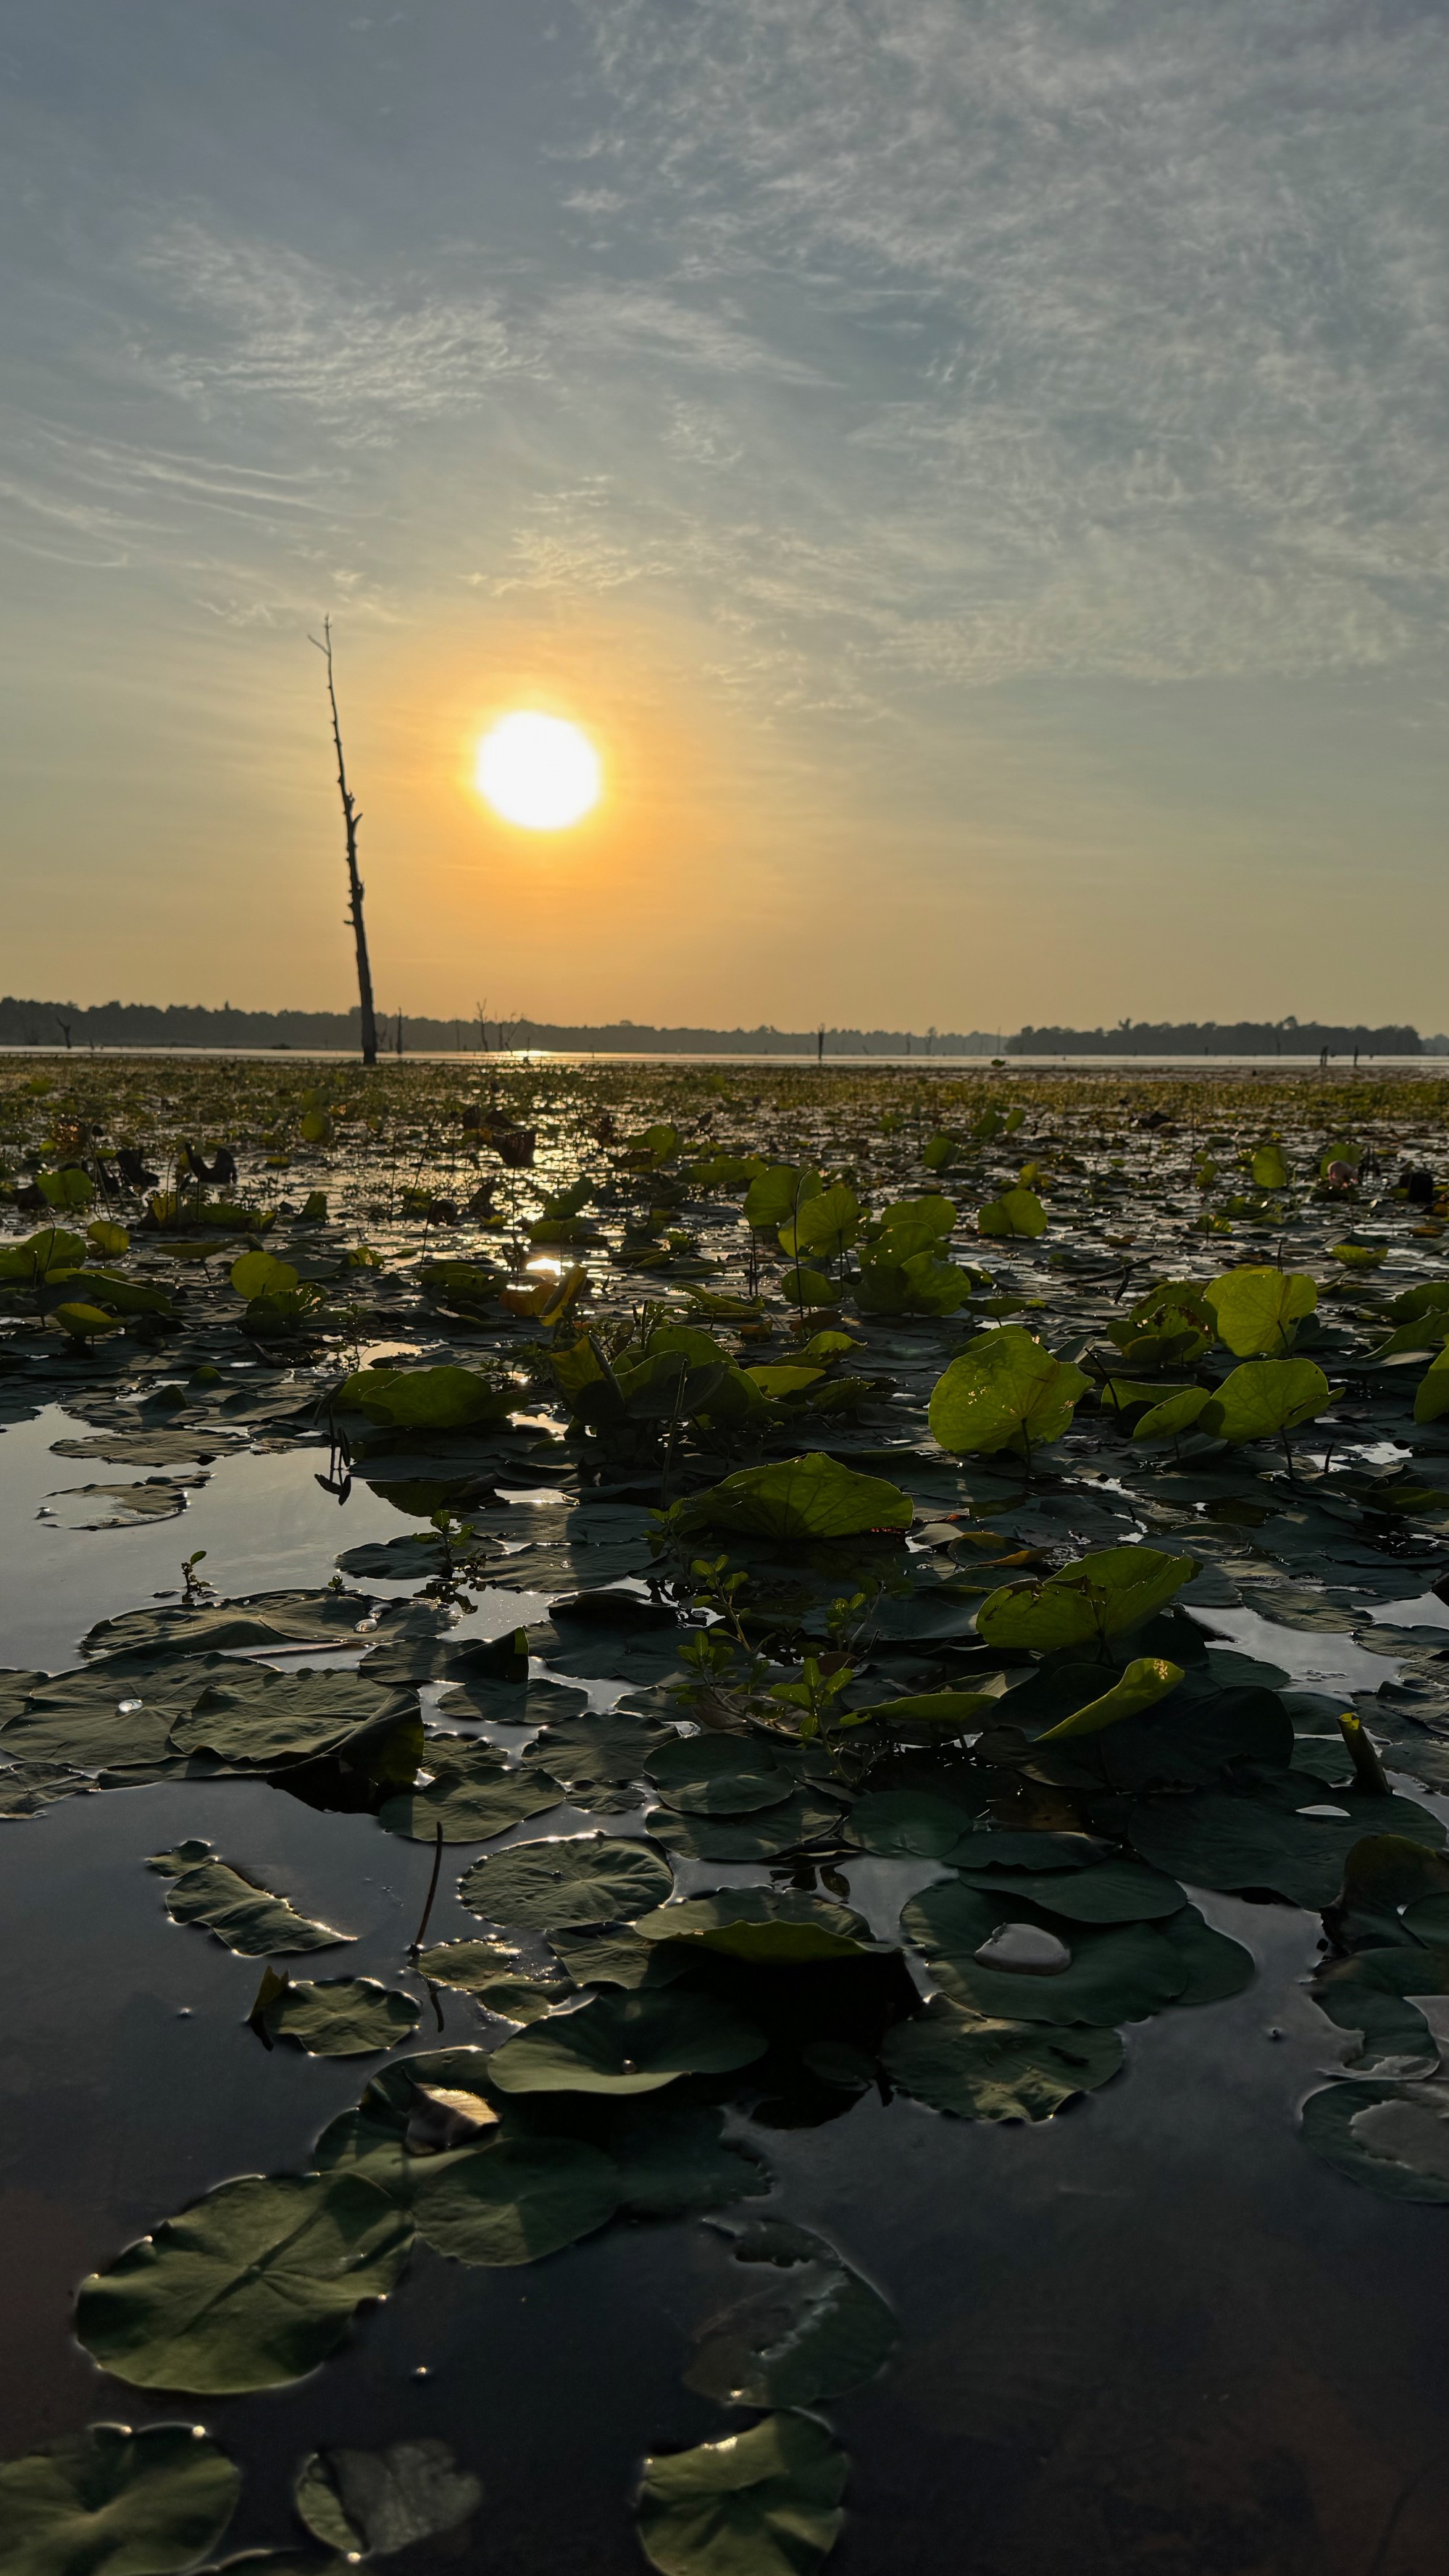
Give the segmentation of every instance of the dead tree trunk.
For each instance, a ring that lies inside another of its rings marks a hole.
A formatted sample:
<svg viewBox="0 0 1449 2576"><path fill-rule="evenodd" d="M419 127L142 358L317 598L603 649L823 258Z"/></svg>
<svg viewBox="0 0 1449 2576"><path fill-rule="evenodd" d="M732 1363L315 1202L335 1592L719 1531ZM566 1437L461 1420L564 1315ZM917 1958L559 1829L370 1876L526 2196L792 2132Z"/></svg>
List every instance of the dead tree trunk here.
<svg viewBox="0 0 1449 2576"><path fill-rule="evenodd" d="M361 819L347 781L334 679L329 617L324 619L324 640L310 639L324 655L339 787L344 819L350 902L346 923L353 930L359 991L362 1061L366 1067L377 1064L377 1030L363 908L364 888L359 871L357 853L357 829Z"/></svg>

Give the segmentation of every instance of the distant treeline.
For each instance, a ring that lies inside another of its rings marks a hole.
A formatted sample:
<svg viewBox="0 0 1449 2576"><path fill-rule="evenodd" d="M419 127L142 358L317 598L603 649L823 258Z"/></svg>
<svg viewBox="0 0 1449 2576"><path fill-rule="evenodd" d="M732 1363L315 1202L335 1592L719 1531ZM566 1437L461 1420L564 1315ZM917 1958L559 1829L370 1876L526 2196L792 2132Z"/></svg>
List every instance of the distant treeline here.
<svg viewBox="0 0 1449 2576"><path fill-rule="evenodd" d="M555 1024L527 1019L401 1017L380 1014L379 1041L384 1050L416 1053L546 1051L660 1055L955 1057L997 1055L1143 1055L1342 1056L1400 1056L1443 1051L1445 1044L1406 1026L1354 1027L1299 1021L1184 1024L1123 1023L1112 1030L1025 1026L1018 1034L827 1027L816 1030L672 1028L621 1020L610 1024ZM96 1005L0 998L0 1046L261 1049L357 1053L360 1042L358 1012L252 1011L112 1002Z"/></svg>
<svg viewBox="0 0 1449 2576"><path fill-rule="evenodd" d="M0 1045L295 1049L357 1051L359 1044L359 1012L271 1012L174 1005L164 1007L114 1002L96 1006L7 998L0 1000ZM817 1030L666 1028L624 1020L606 1025L553 1024L526 1019L442 1019L402 1015L402 1050L423 1053L531 1049L612 1053L814 1056L820 1043ZM1003 1051L1003 1033L828 1029L824 1033L825 1054L935 1055L990 1054ZM398 1046L398 1017L379 1014L379 1041L389 1053Z"/></svg>
<svg viewBox="0 0 1449 2576"><path fill-rule="evenodd" d="M1288 1056L1321 1055L1405 1056L1421 1053L1420 1033L1411 1026L1391 1025L1374 1028L1299 1021L1291 1017L1276 1023L1257 1022L1161 1024L1124 1022L1114 1028L1086 1030L1063 1027L1026 1027L1006 1041L1004 1053L1038 1056L1103 1054Z"/></svg>

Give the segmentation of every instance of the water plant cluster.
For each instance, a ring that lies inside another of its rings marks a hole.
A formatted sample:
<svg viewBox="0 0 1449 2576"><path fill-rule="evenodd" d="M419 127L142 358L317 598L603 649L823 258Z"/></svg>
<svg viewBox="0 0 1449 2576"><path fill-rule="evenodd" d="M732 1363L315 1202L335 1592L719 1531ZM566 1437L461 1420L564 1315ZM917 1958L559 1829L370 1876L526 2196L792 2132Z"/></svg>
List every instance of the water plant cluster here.
<svg viewBox="0 0 1449 2576"><path fill-rule="evenodd" d="M812 2576L843 2530L850 2466L831 2409L892 2365L893 2301L777 2167L779 2143L882 2103L900 2123L1086 2122L1154 2016L1206 2014L1255 1979L1254 1951L1207 1919L1214 1893L1321 1918L1312 1982L1326 2071L1302 2108L1303 2150L1381 2196L1449 2202L1449 2104L1431 2002L1449 1992L1449 1239L1444 1084L1431 1080L1262 1081L413 1064L379 1069L75 1059L0 1076L0 1420L68 1417L55 1451L90 1474L50 1506L71 1530L178 1523L177 1592L79 1625L72 1668L0 1672L0 1820L37 1835L61 1801L106 1798L180 1937L224 1946L259 2053L357 2060L357 2103L297 2142L286 2169L205 2183L79 2287L73 2330L97 2370L92 2424L0 2467L0 2569L10 2576L241 2567L279 2576L469 2547L482 2467L429 2435L365 2451L321 2439L294 2464L288 2529L220 2562L242 2483L226 2439L195 2415L324 2372L419 2264L475 2273L557 2262L605 2229L711 2230L737 2284L696 2329L685 2384L719 2410L712 2437L681 2451L638 2424L637 2541L661 2576ZM381 1835L416 1852L418 1918L388 1980L346 1974L347 1929L201 1835L153 1847L148 1787L262 1781L354 1834L360 1875ZM303 1451L340 1536L329 1583L225 1598L180 1532L198 1490L255 1451ZM1382 1662L1378 1685L1343 1691L1304 1680L1306 1646L1335 1638ZM346 1505L364 1487L396 1509L397 1534L348 1543ZM440 1886L469 1924L430 1938Z"/></svg>

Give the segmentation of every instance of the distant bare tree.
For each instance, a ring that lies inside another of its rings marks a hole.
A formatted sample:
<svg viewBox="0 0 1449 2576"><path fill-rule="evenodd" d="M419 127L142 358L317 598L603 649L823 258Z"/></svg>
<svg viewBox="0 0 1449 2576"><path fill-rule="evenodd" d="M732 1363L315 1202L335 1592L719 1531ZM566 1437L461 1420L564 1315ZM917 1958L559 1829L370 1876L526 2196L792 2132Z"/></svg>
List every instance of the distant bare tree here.
<svg viewBox="0 0 1449 2576"><path fill-rule="evenodd" d="M359 871L357 853L357 830L361 817L347 782L333 667L329 617L324 619L324 639L308 638L325 657L339 789L344 817L350 906L345 922L353 930L359 990L362 1061L366 1067L377 1064L377 1029L363 907L364 888Z"/></svg>

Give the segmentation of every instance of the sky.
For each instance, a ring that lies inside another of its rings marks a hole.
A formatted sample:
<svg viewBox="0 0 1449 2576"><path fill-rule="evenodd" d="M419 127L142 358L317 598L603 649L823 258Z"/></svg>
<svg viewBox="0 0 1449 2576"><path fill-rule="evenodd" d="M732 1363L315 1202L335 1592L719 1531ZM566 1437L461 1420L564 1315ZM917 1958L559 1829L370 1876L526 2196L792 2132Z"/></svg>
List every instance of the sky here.
<svg viewBox="0 0 1449 2576"><path fill-rule="evenodd" d="M5 986L20 996L340 1008L354 991L318 632L330 616L381 1008L538 1019L960 1028L1293 1014L1444 1027L1449 729L1449 12L1408 0L361 0L5 0L0 9L0 667ZM502 823L472 784L479 736L518 709L564 716L597 745L606 793L584 823L547 835Z"/></svg>

